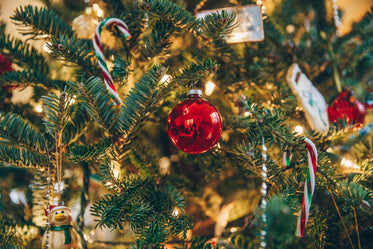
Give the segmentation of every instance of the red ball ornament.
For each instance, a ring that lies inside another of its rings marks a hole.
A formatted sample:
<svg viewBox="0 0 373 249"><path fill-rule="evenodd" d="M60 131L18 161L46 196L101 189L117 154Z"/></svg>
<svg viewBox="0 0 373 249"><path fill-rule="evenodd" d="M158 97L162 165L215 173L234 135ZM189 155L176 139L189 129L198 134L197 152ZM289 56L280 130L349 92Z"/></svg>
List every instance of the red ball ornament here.
<svg viewBox="0 0 373 249"><path fill-rule="evenodd" d="M358 129L363 125L366 113L366 109L364 105L356 99L355 93L352 90L344 89L340 94L336 100L328 107L328 112L329 122L333 123L339 120L345 120L349 124L354 124L354 129Z"/></svg>
<svg viewBox="0 0 373 249"><path fill-rule="evenodd" d="M5 72L13 71L14 69L12 67L12 63L7 57L2 54L0 54L0 76ZM13 90L19 86L17 85L5 85L1 87L3 88L3 89L9 92Z"/></svg>
<svg viewBox="0 0 373 249"><path fill-rule="evenodd" d="M218 141L222 132L222 122L220 114L215 107L205 100L201 99L202 91L197 89L188 90L188 98L174 107L174 108L169 115L168 120L168 133L171 140L177 148L187 153L196 154L204 153L214 146Z"/></svg>

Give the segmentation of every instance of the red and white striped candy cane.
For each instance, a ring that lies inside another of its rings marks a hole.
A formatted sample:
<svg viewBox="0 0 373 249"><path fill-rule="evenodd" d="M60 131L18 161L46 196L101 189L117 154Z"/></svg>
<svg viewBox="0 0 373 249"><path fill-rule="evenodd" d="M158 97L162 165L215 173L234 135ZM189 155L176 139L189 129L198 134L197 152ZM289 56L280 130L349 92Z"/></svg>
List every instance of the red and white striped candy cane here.
<svg viewBox="0 0 373 249"><path fill-rule="evenodd" d="M316 147L310 139L304 137L303 143L305 143L308 151L308 164L307 177L304 184L304 192L302 204L302 208L299 215L298 220L296 235L300 237L303 237L306 225L308 221L309 213L312 201L312 197L314 192L315 186L315 180L317 164L318 156Z"/></svg>
<svg viewBox="0 0 373 249"><path fill-rule="evenodd" d="M104 27L112 24L116 24L119 30L123 33L125 38L128 39L132 37L127 26L122 20L115 18L107 18L99 23L96 28L95 35L93 40L93 44L98 61L98 63L102 71L104 77L104 81L107 88L112 99L116 106L119 106L122 102L120 98L114 85L113 80L109 72L103 53L102 46L100 38L101 33Z"/></svg>

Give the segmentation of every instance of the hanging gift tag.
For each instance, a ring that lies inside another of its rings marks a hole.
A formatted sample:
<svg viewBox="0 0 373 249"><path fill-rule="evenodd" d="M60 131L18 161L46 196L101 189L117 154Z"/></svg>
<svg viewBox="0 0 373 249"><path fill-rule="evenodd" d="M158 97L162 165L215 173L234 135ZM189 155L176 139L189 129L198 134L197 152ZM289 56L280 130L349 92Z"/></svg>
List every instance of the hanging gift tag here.
<svg viewBox="0 0 373 249"><path fill-rule="evenodd" d="M327 113L327 106L324 98L322 95L301 70L298 65L299 64L294 63L289 69L287 75L287 80L293 92L297 97L297 98L304 110L305 115L308 123L312 129L317 129L320 131L326 131L329 129L329 125Z"/></svg>
<svg viewBox="0 0 373 249"><path fill-rule="evenodd" d="M233 13L232 12L236 15L237 25L232 31L224 37L227 43L255 42L264 40L264 32L262 16L261 10L261 6L257 5L248 5L244 6L232 7L197 12L196 17L199 18L203 18L207 15L216 12L221 12L223 9L229 13Z"/></svg>

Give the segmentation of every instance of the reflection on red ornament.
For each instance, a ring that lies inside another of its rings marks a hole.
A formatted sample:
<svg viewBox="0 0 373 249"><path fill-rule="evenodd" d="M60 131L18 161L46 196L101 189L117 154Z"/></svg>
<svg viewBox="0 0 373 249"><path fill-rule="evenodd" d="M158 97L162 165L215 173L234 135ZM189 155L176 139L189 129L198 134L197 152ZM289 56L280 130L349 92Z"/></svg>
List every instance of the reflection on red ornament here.
<svg viewBox="0 0 373 249"><path fill-rule="evenodd" d="M329 121L332 123L346 120L347 124L354 125L354 129L358 129L363 125L366 113L366 108L361 102L357 100L354 92L345 88L340 94L336 100L328 107L328 113Z"/></svg>
<svg viewBox="0 0 373 249"><path fill-rule="evenodd" d="M188 90L188 98L174 107L168 118L168 133L171 140L175 146L186 153L195 154L199 154L207 151L217 143L222 133L222 122L220 114L215 107L205 100L201 99L202 91L197 89Z"/></svg>

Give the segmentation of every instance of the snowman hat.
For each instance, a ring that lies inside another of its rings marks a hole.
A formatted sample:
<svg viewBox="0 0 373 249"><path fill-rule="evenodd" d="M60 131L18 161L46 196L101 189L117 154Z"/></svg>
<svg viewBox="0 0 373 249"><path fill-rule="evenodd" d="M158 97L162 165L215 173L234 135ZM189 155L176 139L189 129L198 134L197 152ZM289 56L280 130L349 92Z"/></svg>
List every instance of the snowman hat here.
<svg viewBox="0 0 373 249"><path fill-rule="evenodd" d="M51 211L52 212L56 211L57 210L63 209L67 209L71 210L65 206L56 206L52 208Z"/></svg>
<svg viewBox="0 0 373 249"><path fill-rule="evenodd" d="M50 214L52 212L57 211L55 210L68 209L70 212L70 209L68 207L64 206L60 206L50 205L49 209L49 213L47 209L45 210L45 214L48 218L48 214Z"/></svg>

